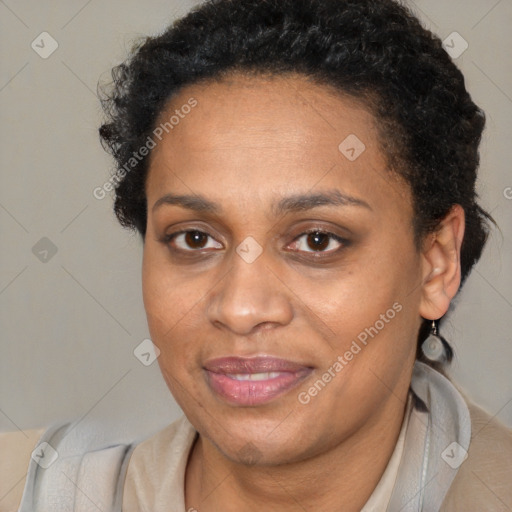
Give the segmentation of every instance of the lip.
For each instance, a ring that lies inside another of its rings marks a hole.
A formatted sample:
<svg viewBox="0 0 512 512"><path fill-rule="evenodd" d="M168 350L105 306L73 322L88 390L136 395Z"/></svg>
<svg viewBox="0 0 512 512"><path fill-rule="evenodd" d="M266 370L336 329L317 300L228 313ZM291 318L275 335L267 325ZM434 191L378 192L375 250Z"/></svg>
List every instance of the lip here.
<svg viewBox="0 0 512 512"><path fill-rule="evenodd" d="M207 382L211 390L225 400L234 405L245 406L252 406L261 405L269 402L293 389L312 372L312 368L284 359L268 356L262 356L246 358L233 356L215 359L207 361L204 366ZM260 374L271 374L266 377Z"/></svg>

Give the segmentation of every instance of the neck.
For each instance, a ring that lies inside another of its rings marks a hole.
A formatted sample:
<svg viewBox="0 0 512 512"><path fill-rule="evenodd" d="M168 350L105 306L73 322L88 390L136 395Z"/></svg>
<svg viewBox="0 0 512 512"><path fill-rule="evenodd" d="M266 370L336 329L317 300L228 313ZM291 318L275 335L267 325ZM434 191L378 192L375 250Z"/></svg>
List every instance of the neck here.
<svg viewBox="0 0 512 512"><path fill-rule="evenodd" d="M396 444L404 416L406 397L401 401L392 396L377 416L356 432L344 440L333 449L299 462L276 466L247 466L229 460L208 440L200 436L192 449L186 473L186 510L197 510L203 512L213 512L277 510L284 512L301 510L330 511L360 511L371 495L385 470Z"/></svg>

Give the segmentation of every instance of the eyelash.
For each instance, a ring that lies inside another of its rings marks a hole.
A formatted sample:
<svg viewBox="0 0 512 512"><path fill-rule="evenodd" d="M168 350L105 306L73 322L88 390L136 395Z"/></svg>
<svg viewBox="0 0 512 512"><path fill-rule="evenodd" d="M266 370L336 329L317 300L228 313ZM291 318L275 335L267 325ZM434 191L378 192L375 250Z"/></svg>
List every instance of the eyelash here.
<svg viewBox="0 0 512 512"><path fill-rule="evenodd" d="M329 231L323 229L317 228L312 228L303 232L299 235L291 242L294 243L303 237L312 234L318 234L328 236L330 240L329 243L333 240L340 244L340 247L336 249L327 251L302 251L312 255L318 255L322 254L329 255L336 254L338 253L349 245L349 241ZM319 256L313 256L317 258Z"/></svg>
<svg viewBox="0 0 512 512"><path fill-rule="evenodd" d="M330 240L329 243L333 240L341 245L337 249L326 251L288 251L291 252L298 252L304 254L310 254L314 258L322 257L321 255L332 255L340 252L350 244L348 240L341 237L327 230L318 228L312 228L303 232L293 239L293 240L289 245L295 243L303 237L312 234L316 234L328 236ZM187 249L189 250L172 247L171 242L181 235L191 233L196 233L207 236L209 238L215 240L210 234L204 231L193 229L188 229L165 235L160 241L168 246L173 252L184 254L188 253L189 256L206 252L211 252L211 249Z"/></svg>

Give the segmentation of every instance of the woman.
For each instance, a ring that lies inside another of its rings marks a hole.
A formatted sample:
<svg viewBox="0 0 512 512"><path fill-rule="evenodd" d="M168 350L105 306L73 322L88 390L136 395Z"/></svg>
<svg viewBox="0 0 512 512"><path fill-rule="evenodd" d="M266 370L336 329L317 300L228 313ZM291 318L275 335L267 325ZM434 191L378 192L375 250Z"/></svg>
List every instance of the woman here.
<svg viewBox="0 0 512 512"><path fill-rule="evenodd" d="M437 329L485 244L490 217L478 206L475 185L484 115L466 91L463 77L438 40L404 7L392 0L213 0L202 5L157 37L147 39L126 63L115 69L113 87L103 101L108 118L99 133L117 161L115 212L122 225L137 229L144 239L143 292L149 327L164 380L186 416L146 441L100 448L85 436L71 436L69 425L53 427L39 439L39 450L32 456L20 510L228 511L279 510L410 511L503 510L512 506L511 477L512 436L507 430L465 399L441 372L453 353Z"/></svg>

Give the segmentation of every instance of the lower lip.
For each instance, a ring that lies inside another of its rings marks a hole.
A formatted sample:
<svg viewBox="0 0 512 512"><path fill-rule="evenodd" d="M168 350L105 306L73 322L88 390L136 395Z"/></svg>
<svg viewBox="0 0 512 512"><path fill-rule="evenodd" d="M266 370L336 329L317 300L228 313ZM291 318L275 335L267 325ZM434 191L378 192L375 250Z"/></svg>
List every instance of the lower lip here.
<svg viewBox="0 0 512 512"><path fill-rule="evenodd" d="M264 404L272 400L296 387L312 371L308 369L300 372L282 372L277 376L270 379L258 381L242 381L232 378L227 375L213 372L206 370L208 384L213 391L232 404L243 406L252 406Z"/></svg>

